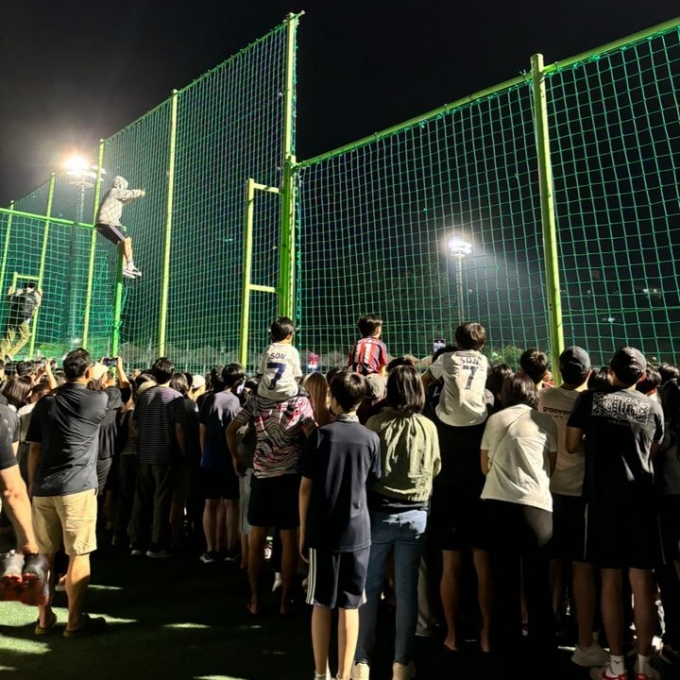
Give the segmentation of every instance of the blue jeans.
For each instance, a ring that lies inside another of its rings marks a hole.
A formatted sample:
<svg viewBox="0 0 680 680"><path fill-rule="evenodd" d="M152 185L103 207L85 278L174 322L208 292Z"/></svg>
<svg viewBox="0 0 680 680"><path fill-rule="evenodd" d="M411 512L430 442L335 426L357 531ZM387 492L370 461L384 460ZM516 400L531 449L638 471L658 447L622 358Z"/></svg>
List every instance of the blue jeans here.
<svg viewBox="0 0 680 680"><path fill-rule="evenodd" d="M423 509L391 514L383 512L371 512L371 545L366 585L366 603L359 609L359 635L355 657L356 662L370 663L374 644L379 601L383 586L386 565L390 553L394 550L396 610L395 662L406 664L410 661L418 614L418 582L419 566L424 544L428 513Z"/></svg>

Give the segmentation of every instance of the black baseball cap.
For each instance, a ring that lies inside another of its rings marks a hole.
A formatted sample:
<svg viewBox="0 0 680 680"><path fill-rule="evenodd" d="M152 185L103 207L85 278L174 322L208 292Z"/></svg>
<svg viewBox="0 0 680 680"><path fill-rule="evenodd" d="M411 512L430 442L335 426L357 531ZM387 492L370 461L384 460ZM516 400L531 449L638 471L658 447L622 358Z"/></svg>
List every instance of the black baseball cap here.
<svg viewBox="0 0 680 680"><path fill-rule="evenodd" d="M610 367L618 379L626 385L631 385L635 384L645 375L647 367L645 356L638 349L631 347L622 347L615 353L610 362Z"/></svg>
<svg viewBox="0 0 680 680"><path fill-rule="evenodd" d="M31 281L29 281L25 283L24 288L35 289L35 283Z"/></svg>

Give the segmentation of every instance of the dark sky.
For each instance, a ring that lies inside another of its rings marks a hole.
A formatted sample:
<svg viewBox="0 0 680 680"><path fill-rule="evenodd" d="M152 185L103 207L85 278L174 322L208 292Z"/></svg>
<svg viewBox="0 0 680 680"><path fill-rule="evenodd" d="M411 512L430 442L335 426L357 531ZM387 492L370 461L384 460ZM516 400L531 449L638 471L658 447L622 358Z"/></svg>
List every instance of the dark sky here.
<svg viewBox="0 0 680 680"><path fill-rule="evenodd" d="M94 149L99 137L105 139L168 97L172 88L181 88L279 23L289 11L307 10L300 24L298 60L298 159L308 158L514 76L528 68L531 54L542 51L548 64L673 18L678 12L677 0L571 0L559 3L542 0L498 0L494 3L463 0L302 0L303 6L282 0L182 0L137 0L130 2L84 3L80 0L3 2L0 52L0 206L22 196L47 179L71 151Z"/></svg>

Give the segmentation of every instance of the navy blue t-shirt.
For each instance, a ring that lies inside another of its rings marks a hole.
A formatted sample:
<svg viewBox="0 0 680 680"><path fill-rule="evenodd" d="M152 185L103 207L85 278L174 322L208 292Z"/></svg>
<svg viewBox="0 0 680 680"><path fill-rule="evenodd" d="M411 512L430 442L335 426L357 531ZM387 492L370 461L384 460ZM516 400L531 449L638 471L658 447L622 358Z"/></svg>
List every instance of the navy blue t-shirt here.
<svg viewBox="0 0 680 680"><path fill-rule="evenodd" d="M98 455L100 426L106 414L109 397L105 392L94 392L79 384L67 383L59 388L55 395L46 396L39 400L33 411L26 441L41 444L42 450L33 485L33 495L38 496L63 496L98 488L96 466Z"/></svg>
<svg viewBox="0 0 680 680"><path fill-rule="evenodd" d="M366 487L368 481L381 476L380 440L377 434L360 424L357 418L348 416L339 416L335 422L314 431L307 441L300 456L297 467L300 473L313 482L307 520L307 539L308 547L336 552L354 552L370 546L371 536Z"/></svg>
<svg viewBox="0 0 680 680"><path fill-rule="evenodd" d="M200 423L206 427L203 455L200 466L205 469L220 470L226 470L232 468L231 457L226 444L225 433L228 426L234 418L241 410L241 404L237 396L232 391L222 391L211 395L204 400L200 410Z"/></svg>

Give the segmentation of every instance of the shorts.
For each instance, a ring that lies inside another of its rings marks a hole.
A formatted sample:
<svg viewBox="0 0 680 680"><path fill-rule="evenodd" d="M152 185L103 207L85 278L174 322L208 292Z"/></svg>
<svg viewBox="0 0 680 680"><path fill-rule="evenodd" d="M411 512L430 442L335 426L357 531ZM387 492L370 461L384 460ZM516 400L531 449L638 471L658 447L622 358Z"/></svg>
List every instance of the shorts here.
<svg viewBox="0 0 680 680"><path fill-rule="evenodd" d="M105 238L116 245L125 240L127 236L120 227L113 225L109 225L100 223L95 225L96 230Z"/></svg>
<svg viewBox="0 0 680 680"><path fill-rule="evenodd" d="M33 524L37 543L42 554L56 553L61 547L63 543L66 554L70 556L85 555L96 551L97 488L64 496L33 497Z"/></svg>
<svg viewBox="0 0 680 680"><path fill-rule="evenodd" d="M365 590L370 552L370 547L354 552L333 552L328 550L309 548L309 565L308 586L306 602L312 605L332 609L338 608L347 609L357 609L366 601Z"/></svg>
<svg viewBox="0 0 680 680"><path fill-rule="evenodd" d="M486 535L486 529L487 523L485 519L487 507L480 498L481 488L476 489L474 484L465 489L458 485L452 486L440 484L434 482L429 523L431 536L439 548L444 551L457 551L471 548L486 549L488 542Z"/></svg>
<svg viewBox="0 0 680 680"><path fill-rule="evenodd" d="M585 518L586 504L584 499L579 496L569 496L558 494L553 494L553 534L547 550L552 559L586 562L585 529Z"/></svg>
<svg viewBox="0 0 680 680"><path fill-rule="evenodd" d="M243 477L239 477L239 492L240 496L239 501L240 531L241 535L249 535L251 530L251 526L248 521L247 516L250 497L251 480L253 471L252 468L247 468Z"/></svg>
<svg viewBox="0 0 680 680"><path fill-rule="evenodd" d="M216 470L201 468L201 476L202 494L205 499L210 500L222 499L233 500L238 500L240 496L239 491L239 480L232 467L225 470Z"/></svg>
<svg viewBox="0 0 680 680"><path fill-rule="evenodd" d="M664 563L663 556L660 519L655 503L622 501L618 503L602 504L587 503L586 507L585 530L586 561L606 569L621 569L632 568L650 570Z"/></svg>
<svg viewBox="0 0 680 680"><path fill-rule="evenodd" d="M248 508L247 521L253 527L274 527L280 530L296 529L299 525L299 496L300 476L296 474L286 474L281 476L265 478L260 478L253 475L251 483L251 494Z"/></svg>

